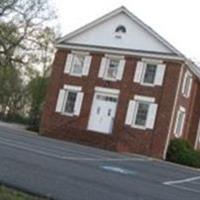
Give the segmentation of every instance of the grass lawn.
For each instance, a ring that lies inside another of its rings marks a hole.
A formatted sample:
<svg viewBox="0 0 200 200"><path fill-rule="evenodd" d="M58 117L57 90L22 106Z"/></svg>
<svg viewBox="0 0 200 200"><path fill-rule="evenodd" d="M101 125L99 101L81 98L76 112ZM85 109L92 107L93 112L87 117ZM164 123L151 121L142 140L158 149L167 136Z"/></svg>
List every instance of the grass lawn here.
<svg viewBox="0 0 200 200"><path fill-rule="evenodd" d="M12 189L6 188L8 187L2 186L0 184L0 200L47 200L47 199L36 197L26 194L22 192L17 191Z"/></svg>

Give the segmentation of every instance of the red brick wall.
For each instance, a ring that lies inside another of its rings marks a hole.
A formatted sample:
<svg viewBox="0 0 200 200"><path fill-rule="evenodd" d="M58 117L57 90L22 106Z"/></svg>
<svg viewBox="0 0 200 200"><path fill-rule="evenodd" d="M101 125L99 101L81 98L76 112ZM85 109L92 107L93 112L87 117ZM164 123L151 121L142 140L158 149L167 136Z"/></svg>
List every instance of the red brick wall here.
<svg viewBox="0 0 200 200"><path fill-rule="evenodd" d="M42 119L41 128L41 132L46 135L49 136L87 144L109 149L120 151L125 151L148 155L162 158L172 111L180 70L180 64L173 62L167 62L164 83L163 87L145 87L133 82L133 79L137 62L140 58L127 56L123 80L116 82L109 82L98 78L98 73L100 65L102 54L92 54L93 57L90 69L89 76L80 78L67 75L63 73L65 60L67 55L67 51L61 49L57 51L54 62L51 80ZM106 135L86 130L89 118L90 111L94 93L94 87L97 86L120 89L120 93L118 101L118 105L112 135ZM145 130L147 131L132 128L124 124L129 100L133 98L134 95L144 95L157 98L155 102L159 104L155 126L154 130ZM70 117L61 115L55 112L55 108L59 91L59 89L63 87L64 84L68 84L82 86L82 89L85 94L80 115L79 117Z"/></svg>

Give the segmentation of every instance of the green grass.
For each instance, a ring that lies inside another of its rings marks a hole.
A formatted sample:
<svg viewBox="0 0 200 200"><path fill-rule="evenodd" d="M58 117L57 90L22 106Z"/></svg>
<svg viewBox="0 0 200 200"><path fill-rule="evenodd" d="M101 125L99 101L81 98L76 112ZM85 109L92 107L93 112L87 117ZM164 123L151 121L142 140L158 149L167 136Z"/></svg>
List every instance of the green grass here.
<svg viewBox="0 0 200 200"><path fill-rule="evenodd" d="M0 200L47 200L47 199L36 197L26 194L22 192L20 192L16 190L11 189L4 186L0 186Z"/></svg>

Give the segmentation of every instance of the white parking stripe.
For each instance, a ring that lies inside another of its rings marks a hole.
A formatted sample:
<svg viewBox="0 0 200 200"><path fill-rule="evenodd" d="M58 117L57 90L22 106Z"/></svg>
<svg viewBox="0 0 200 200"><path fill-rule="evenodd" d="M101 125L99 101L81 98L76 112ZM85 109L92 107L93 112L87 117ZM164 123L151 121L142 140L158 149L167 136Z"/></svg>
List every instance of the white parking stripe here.
<svg viewBox="0 0 200 200"><path fill-rule="evenodd" d="M181 184L182 183L189 182L193 181L198 180L200 179L200 176L195 176L197 177L193 177L185 179L180 180L170 181L163 182L163 184L168 185Z"/></svg>
<svg viewBox="0 0 200 200"><path fill-rule="evenodd" d="M200 193L200 190L197 190L189 187L185 187L180 185L171 185L169 186L173 187L184 190L197 193Z"/></svg>

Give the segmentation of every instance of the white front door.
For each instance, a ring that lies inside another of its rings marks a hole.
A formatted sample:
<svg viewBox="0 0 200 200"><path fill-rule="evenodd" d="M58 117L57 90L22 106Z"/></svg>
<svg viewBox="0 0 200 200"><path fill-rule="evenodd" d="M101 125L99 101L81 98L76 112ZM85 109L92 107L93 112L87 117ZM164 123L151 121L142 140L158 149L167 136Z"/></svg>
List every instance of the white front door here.
<svg viewBox="0 0 200 200"><path fill-rule="evenodd" d="M115 116L117 104L117 96L109 95L108 94L96 93L94 97L90 115L88 126L88 129L91 130L103 133L108 133L106 134L112 133L113 124Z"/></svg>

